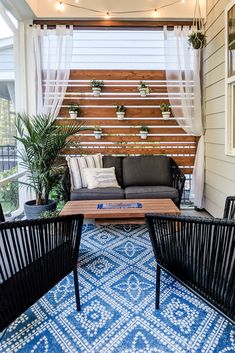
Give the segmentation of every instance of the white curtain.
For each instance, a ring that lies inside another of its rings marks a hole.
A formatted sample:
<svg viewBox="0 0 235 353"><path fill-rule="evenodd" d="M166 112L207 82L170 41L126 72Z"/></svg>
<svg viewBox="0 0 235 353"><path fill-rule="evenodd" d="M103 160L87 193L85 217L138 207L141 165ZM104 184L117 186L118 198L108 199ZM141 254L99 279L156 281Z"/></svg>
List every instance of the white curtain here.
<svg viewBox="0 0 235 353"><path fill-rule="evenodd" d="M173 114L180 126L189 134L200 137L197 150L194 167L192 184L191 197L194 201L195 206L199 208L203 208L204 167L204 142L202 118L201 85L200 75L201 65L201 49L197 50L191 49L188 43L188 35L192 32L188 26L182 27L175 26L173 31L168 30L165 25L164 30L165 69L166 69L167 88L169 95L169 100Z"/></svg>
<svg viewBox="0 0 235 353"><path fill-rule="evenodd" d="M33 29L33 36L36 71L36 101L37 107L36 109L37 113L48 114L55 116L57 116L64 98L69 79L72 56L73 48L73 27L58 26L54 29L48 29L46 25L42 28L36 25Z"/></svg>
<svg viewBox="0 0 235 353"><path fill-rule="evenodd" d="M7 82L7 87L9 94L11 100L15 108L15 83L13 82Z"/></svg>

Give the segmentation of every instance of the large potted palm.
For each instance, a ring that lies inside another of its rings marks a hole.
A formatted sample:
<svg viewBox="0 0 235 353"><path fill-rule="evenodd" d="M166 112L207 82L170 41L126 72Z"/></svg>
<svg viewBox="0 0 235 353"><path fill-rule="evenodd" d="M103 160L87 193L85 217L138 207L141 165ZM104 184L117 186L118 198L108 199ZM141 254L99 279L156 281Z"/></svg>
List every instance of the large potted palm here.
<svg viewBox="0 0 235 353"><path fill-rule="evenodd" d="M21 161L20 163L26 171L27 175L27 182L21 183L24 185L34 190L36 196L34 200L26 202L24 206L26 216L28 219L37 218L44 212L49 210L53 211L56 207L56 202L52 200L49 200L49 195L52 189L58 182L65 168L58 163L58 156L62 149L66 147L70 142L70 137L78 132L81 128L81 124L73 124L65 126L57 125L55 123L55 117L48 115L38 115L32 116L25 114L18 114L16 121L17 136L14 137L21 143L20 156Z"/></svg>

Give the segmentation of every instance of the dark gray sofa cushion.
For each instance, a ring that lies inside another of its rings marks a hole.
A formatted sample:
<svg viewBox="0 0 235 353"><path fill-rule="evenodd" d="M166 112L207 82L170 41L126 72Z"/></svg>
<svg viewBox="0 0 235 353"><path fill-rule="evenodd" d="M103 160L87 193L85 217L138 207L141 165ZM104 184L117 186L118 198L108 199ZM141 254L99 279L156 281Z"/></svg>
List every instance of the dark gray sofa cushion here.
<svg viewBox="0 0 235 353"><path fill-rule="evenodd" d="M123 166L123 184L125 187L132 186L163 186L172 186L172 174L170 158L165 156L151 156L141 156L125 157L122 164Z"/></svg>
<svg viewBox="0 0 235 353"><path fill-rule="evenodd" d="M115 172L118 184L122 187L123 186L122 169L122 161L123 157L107 156L103 156L103 167L106 168L115 167Z"/></svg>
<svg viewBox="0 0 235 353"><path fill-rule="evenodd" d="M128 199L132 199L130 198L137 199L150 199L169 198L173 200L174 202L178 202L178 190L172 187L166 186L131 186L125 188L125 197Z"/></svg>
<svg viewBox="0 0 235 353"><path fill-rule="evenodd" d="M83 189L79 189L71 191L71 195L70 199L73 201L74 200L85 200L114 199L123 199L124 197L124 190L120 188L97 188L93 189L81 188Z"/></svg>

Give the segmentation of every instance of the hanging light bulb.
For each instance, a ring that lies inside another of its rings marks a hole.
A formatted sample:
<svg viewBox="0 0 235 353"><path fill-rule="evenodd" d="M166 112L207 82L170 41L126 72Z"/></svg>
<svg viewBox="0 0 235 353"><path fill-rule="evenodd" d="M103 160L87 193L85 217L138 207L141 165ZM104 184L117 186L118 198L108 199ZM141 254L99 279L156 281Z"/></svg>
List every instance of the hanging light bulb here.
<svg viewBox="0 0 235 353"><path fill-rule="evenodd" d="M110 17L110 13L107 11L105 15L105 19L109 19Z"/></svg>
<svg viewBox="0 0 235 353"><path fill-rule="evenodd" d="M79 0L75 0L75 3L79 3Z"/></svg>
<svg viewBox="0 0 235 353"><path fill-rule="evenodd" d="M60 1L61 2L57 2L56 7L57 10L61 12L64 10L64 4Z"/></svg>
<svg viewBox="0 0 235 353"><path fill-rule="evenodd" d="M181 0L181 3L185 3L185 0Z"/></svg>
<svg viewBox="0 0 235 353"><path fill-rule="evenodd" d="M153 16L154 18L158 17L159 13L158 15L158 10L155 8L153 12Z"/></svg>

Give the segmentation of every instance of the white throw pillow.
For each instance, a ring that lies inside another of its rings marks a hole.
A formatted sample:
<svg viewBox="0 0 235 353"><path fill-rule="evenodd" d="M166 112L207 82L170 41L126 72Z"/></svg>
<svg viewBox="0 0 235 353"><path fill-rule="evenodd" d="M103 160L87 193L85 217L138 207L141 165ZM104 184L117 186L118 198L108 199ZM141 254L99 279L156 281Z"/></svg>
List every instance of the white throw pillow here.
<svg viewBox="0 0 235 353"><path fill-rule="evenodd" d="M115 173L115 167L110 167L112 168L84 168L84 170L83 170L87 183L88 190L89 189L100 188L115 187L120 188L117 181Z"/></svg>
<svg viewBox="0 0 235 353"><path fill-rule="evenodd" d="M87 187L87 183L84 174L84 168L102 168L103 166L102 157L101 153L96 155L92 155L79 157L73 157L67 156L66 159L68 164L70 175L71 186L71 190L78 189L85 187Z"/></svg>

